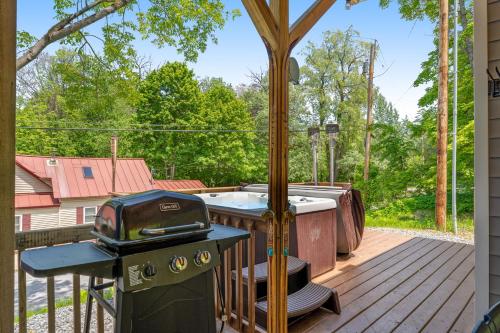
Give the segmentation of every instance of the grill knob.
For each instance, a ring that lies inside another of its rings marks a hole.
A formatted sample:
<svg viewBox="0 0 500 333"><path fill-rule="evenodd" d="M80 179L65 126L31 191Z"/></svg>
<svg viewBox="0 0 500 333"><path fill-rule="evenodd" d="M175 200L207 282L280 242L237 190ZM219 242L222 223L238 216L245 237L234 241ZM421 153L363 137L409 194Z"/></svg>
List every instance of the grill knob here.
<svg viewBox="0 0 500 333"><path fill-rule="evenodd" d="M145 279L149 279L153 277L157 274L157 269L154 265L150 264L146 264L143 269L143 276Z"/></svg>
<svg viewBox="0 0 500 333"><path fill-rule="evenodd" d="M171 271L175 273L179 273L187 268L188 262L187 258L183 256L173 256L170 261L170 265L169 266Z"/></svg>
<svg viewBox="0 0 500 333"><path fill-rule="evenodd" d="M211 254L209 251L205 250L203 251L198 251L195 256L194 261L197 266L203 266L209 264L211 261Z"/></svg>

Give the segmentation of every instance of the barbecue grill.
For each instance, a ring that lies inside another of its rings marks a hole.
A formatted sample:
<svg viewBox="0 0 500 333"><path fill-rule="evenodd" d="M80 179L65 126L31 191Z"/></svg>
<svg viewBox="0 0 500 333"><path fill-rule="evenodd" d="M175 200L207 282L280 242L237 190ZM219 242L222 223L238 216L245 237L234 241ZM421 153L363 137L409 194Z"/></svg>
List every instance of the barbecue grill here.
<svg viewBox="0 0 500 333"><path fill-rule="evenodd" d="M89 275L89 285L85 323L85 332L89 331L92 304L94 299L115 318L114 331L118 333L143 332L216 332L212 268L220 264L220 254L240 240L248 238L250 233L239 229L218 225L210 225L207 209L203 200L195 196L164 191L149 191L144 193L111 199L100 208L95 220L93 233L97 239L96 243L86 242L25 251L21 254L21 267L34 277L46 277L69 273ZM114 305L102 298L102 290L115 286ZM96 278L105 278L113 281L97 284Z"/></svg>

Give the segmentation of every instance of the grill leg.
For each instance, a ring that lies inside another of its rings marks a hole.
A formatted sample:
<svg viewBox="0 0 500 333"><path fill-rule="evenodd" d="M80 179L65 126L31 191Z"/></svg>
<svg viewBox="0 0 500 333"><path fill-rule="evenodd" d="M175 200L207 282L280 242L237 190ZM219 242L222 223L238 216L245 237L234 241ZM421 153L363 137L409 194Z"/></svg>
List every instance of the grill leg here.
<svg viewBox="0 0 500 333"><path fill-rule="evenodd" d="M86 309L84 325L84 333L89 333L90 331L90 327L92 315L92 311L93 297L91 291L94 287L95 283L95 277L90 276L89 279L87 294Z"/></svg>

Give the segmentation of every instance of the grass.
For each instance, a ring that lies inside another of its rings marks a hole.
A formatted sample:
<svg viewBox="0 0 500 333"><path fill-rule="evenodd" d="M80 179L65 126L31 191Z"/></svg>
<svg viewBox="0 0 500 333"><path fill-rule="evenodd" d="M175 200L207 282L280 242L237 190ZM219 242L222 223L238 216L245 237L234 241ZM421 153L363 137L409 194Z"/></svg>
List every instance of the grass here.
<svg viewBox="0 0 500 333"><path fill-rule="evenodd" d="M366 216L366 225L369 227L382 227L402 229L436 230L434 213L434 196L430 195L421 195L397 200L383 207L373 210L368 210ZM459 199L457 222L459 234L472 234L474 230L471 205L467 196ZM446 230L453 231L452 218L448 216Z"/></svg>
<svg viewBox="0 0 500 333"><path fill-rule="evenodd" d="M423 218L410 214L406 214L382 215L371 212L367 212L366 221L366 226L371 227L382 227L402 229L432 230L436 229L435 221L434 217L430 218L430 217ZM459 232L472 233L474 229L472 216L465 215L457 216L457 224ZM447 223L447 230L452 231L453 228L451 216L448 216Z"/></svg>
<svg viewBox="0 0 500 333"><path fill-rule="evenodd" d="M65 297L55 301L55 307L56 309L73 305L73 301L72 297ZM36 315L45 314L49 311L47 307L43 307L35 310L31 310L27 311L27 318L29 318ZM114 292L113 287L104 291L104 298L108 300L113 298ZM85 303L87 299L87 294L88 294L86 290L80 290L80 297L81 303ZM15 323L19 323L19 318L17 315L15 318Z"/></svg>

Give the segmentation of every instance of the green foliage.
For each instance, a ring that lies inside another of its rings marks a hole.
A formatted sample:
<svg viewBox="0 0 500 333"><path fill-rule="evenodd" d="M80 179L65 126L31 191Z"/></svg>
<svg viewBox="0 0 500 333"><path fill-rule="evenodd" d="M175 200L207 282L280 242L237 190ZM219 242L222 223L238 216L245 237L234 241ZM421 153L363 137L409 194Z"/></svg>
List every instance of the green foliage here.
<svg viewBox="0 0 500 333"><path fill-rule="evenodd" d="M132 46L135 28L159 45L174 45L189 58L195 59L197 51L205 49L207 40L214 39L213 31L222 27L227 15L220 1L189 1L153 0L148 8L139 13L138 28L131 21L111 22L103 28L104 48L98 56L65 48L19 73L17 124L26 127L17 129L17 148L19 153L50 155L54 149L59 155L94 156L109 156L109 139L112 134L120 134L120 156L144 157L157 179L169 178L171 166L175 165L175 178L199 179L210 186L235 185L241 182L267 182L268 148L268 78L266 73L251 73L251 83L234 88L219 79L198 79L185 63L172 62L149 72L131 62L138 59ZM427 85L426 93L419 101L420 111L415 122L400 118L398 110L376 89L374 98L370 171L368 182L363 180L364 145L366 120L367 81L362 69L369 54L369 45L358 40L358 32L351 28L344 31L325 32L321 44L310 43L302 50L305 58L300 86L289 85L289 182L311 181L312 177L312 153L306 128L336 122L341 126L335 152L336 181L349 181L362 190L368 213L368 225L426 228L433 226L436 158L437 45L422 66L422 71L415 80L415 85ZM458 123L458 164L459 212L465 229L470 228L470 215L472 211L474 138L472 69L466 46L473 33L470 20L460 33ZM408 0L397 0L404 19L435 19L435 3ZM329 149L327 136L321 131L319 146L319 181L327 181L329 174ZM82 32L65 41L72 45L84 42L87 36ZM57 5L62 18L71 1L58 0ZM86 130L41 130L43 126L59 128L82 127ZM19 40L26 45L33 39L27 34L20 34ZM127 129L116 133L102 128ZM390 1L381 0L381 5L388 6Z"/></svg>
<svg viewBox="0 0 500 333"><path fill-rule="evenodd" d="M104 49L105 61L123 66L132 66L136 53L132 46L132 42L139 36L150 41L158 47L172 46L189 61L196 61L199 53L205 51L209 41L217 43L216 31L223 28L228 19L233 19L241 14L236 10L230 11L226 9L222 0L152 0L141 3L137 0L127 1L116 1L115 5L122 6L119 10L112 10L113 1L96 1L83 4L76 0L54 0L53 8L59 27L58 32L70 26L77 26L82 22L89 20L98 13L106 9L107 13L99 20L92 24L102 29L102 36L96 36L88 31L88 27L84 25L76 31L63 38L60 42L68 47L73 47L74 51L97 55L95 49ZM17 35L18 43L18 50L22 53L33 46L40 36L36 37L25 31L20 30ZM102 45L92 45L96 41L101 41Z"/></svg>
<svg viewBox="0 0 500 333"><path fill-rule="evenodd" d="M186 130L194 128L198 130L205 130L209 132L185 132L171 133L146 131L135 133L135 154L145 158L149 165L155 169L157 175L166 176L167 172L163 173L166 167L175 164L178 178L194 178L201 179L209 185L225 185L236 184L243 180L248 181L256 180L263 174L266 167L261 155L255 153L255 133L249 131L255 130L255 124L247 110L245 103L238 98L232 88L218 79L206 80L200 85L194 77L194 73L181 63L168 63L159 69L150 73L139 87L141 98L138 105L135 119L138 123L166 125L169 129Z"/></svg>
<svg viewBox="0 0 500 333"><path fill-rule="evenodd" d="M173 46L177 48L178 52L184 54L186 60L195 61L199 51L204 52L208 41L217 42L215 31L223 27L228 17L229 13L224 11L224 5L222 1L198 0L150 0L150 6L146 12L138 12L137 16L139 24L138 31L142 34L144 38L151 38L156 45L160 47L167 45ZM236 11L232 11L233 18L240 14Z"/></svg>
<svg viewBox="0 0 500 333"><path fill-rule="evenodd" d="M372 227L387 227L407 229L435 229L435 223L434 219L435 209L435 196L431 194L425 195L412 196L396 200L382 208L368 211L367 216L366 225ZM469 233L473 231L473 226L472 215L474 207L471 193L459 193L457 197L458 204L458 228L460 233L464 232ZM447 230L453 230L451 218L447 218ZM451 210L451 195L449 192L448 199L448 210Z"/></svg>
<svg viewBox="0 0 500 333"><path fill-rule="evenodd" d="M17 31L17 38L16 36L17 42L17 48L22 50L27 48L31 45L36 41L36 37L32 35L26 31Z"/></svg>
<svg viewBox="0 0 500 333"><path fill-rule="evenodd" d="M130 122L133 111L130 106L136 97L135 84L137 77L131 76L126 79L121 71L111 69L97 58L81 55L63 49L57 52L55 57L50 58L46 73L41 76L40 88L22 108L18 108L17 115L17 126L79 128L98 124L102 126L120 127ZM17 149L18 153L41 154L47 155L55 151L58 155L77 156L109 156L109 138L112 133L81 130L67 131L46 131L26 129L17 129ZM126 150L128 144L127 140L123 140L121 147Z"/></svg>
<svg viewBox="0 0 500 333"><path fill-rule="evenodd" d="M369 54L369 45L359 40L359 33L351 27L344 31L326 31L323 35L323 40L318 46L310 41L303 51L305 58L305 65L301 68L302 79L300 88L304 105L298 118L303 125L310 126L316 125L322 127L328 122L334 121L339 124L341 130L337 141L335 157L338 161L336 173L342 179L351 181L355 179L355 173L363 147L364 117L366 105L366 77L362 72L362 68ZM327 139L325 135L321 143L319 175L323 179L328 177L328 154Z"/></svg>
<svg viewBox="0 0 500 333"><path fill-rule="evenodd" d="M252 132L206 132L195 135L193 139L193 145L184 148L186 161L188 163L181 164L180 173L186 177L202 178L210 185L224 185L237 184L241 181L251 182L262 178L266 170L266 161L256 151L255 145L256 135ZM245 103L238 99L231 87L224 84L222 80L216 79L206 83L203 95L200 116L197 120L195 127L210 130L231 130L250 131L255 130L255 124L247 110Z"/></svg>

